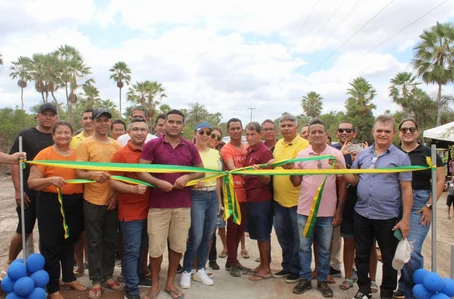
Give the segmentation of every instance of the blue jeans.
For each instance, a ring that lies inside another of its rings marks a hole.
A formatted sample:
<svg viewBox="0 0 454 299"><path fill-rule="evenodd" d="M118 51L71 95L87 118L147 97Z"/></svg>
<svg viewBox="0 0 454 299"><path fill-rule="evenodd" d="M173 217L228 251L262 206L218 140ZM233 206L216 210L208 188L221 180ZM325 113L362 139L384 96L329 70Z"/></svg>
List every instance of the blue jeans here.
<svg viewBox="0 0 454 299"><path fill-rule="evenodd" d="M275 231L280 245L282 249L283 260L282 261L282 270L296 274L300 273L300 261L298 253L300 243L299 240L299 236L297 218L297 206L289 208L284 207L274 201L274 212L275 217L274 221Z"/></svg>
<svg viewBox="0 0 454 299"><path fill-rule="evenodd" d="M412 245L412 249L411 258L408 263L405 264L401 272L401 276L399 280L399 290L404 291L406 299L413 299L414 297L412 291L413 286L415 285L413 281L413 273L418 269L424 267L424 258L421 253L423 243L431 226L424 227L420 222L421 214L416 215L416 212L423 208L429 199L430 195L430 190L413 190L413 204L410 219L410 232L407 238Z"/></svg>
<svg viewBox="0 0 454 299"><path fill-rule="evenodd" d="M196 254L198 255L197 269L205 268L209 246L209 242L216 226L216 220L218 208L218 197L216 191L201 191L191 190L192 205L191 212L191 226L189 232L189 237L185 254L184 253L183 271L191 272L193 262Z"/></svg>
<svg viewBox="0 0 454 299"><path fill-rule="evenodd" d="M124 253L122 266L125 285L125 292L126 292L132 295L139 294L139 272L142 272L143 249L147 246L148 242L147 225L146 226L147 220L138 220L134 221L121 221L120 224L123 236L124 248Z"/></svg>
<svg viewBox="0 0 454 299"><path fill-rule="evenodd" d="M312 247L314 239L318 248L317 280L320 282L325 282L328 280L328 276L330 272L330 246L333 232L332 217L317 217L313 231L312 236L304 237L303 234L304 228L308 219L308 216L298 214L297 218L298 222L299 237L300 241L299 257L301 266L300 277L304 280L312 280L312 272L311 268L312 256Z"/></svg>

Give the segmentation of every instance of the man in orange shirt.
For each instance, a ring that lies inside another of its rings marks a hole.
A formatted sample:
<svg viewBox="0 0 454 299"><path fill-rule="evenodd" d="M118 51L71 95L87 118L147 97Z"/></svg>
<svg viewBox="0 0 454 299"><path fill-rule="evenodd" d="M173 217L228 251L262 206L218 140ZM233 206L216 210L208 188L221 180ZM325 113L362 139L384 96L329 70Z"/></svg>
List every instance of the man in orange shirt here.
<svg viewBox="0 0 454 299"><path fill-rule="evenodd" d="M123 272L125 284L125 298L130 299L140 299L139 292L139 277L138 272L142 271L140 260L144 258L143 254L144 252L143 248L148 244L147 223L147 217L149 209L149 193L146 186L142 185L133 185L114 180L110 180L110 185L112 189L118 192L118 216L123 237L124 248L123 263ZM149 131L145 118L133 118L130 122L128 132L130 140L126 145L115 153L112 158L112 162L117 163L139 163L144 143ZM137 174L133 172L113 172L113 174L137 179Z"/></svg>
<svg viewBox="0 0 454 299"><path fill-rule="evenodd" d="M239 263L237 258L238 250L238 246L241 238L245 231L247 220L247 209L246 190L244 186L244 180L242 176L238 175L233 175L235 192L240 205L241 215L242 220L240 225L238 225L233 221L233 217L229 217L227 224L227 243L228 257L226 265L226 270L230 270L230 275L237 277L241 276L241 270L250 270ZM241 120L232 117L227 123L227 132L230 137L230 142L225 145L221 150L221 156L224 166L227 170L232 170L243 167L245 158L247 153L247 146L242 143L242 136L243 130Z"/></svg>

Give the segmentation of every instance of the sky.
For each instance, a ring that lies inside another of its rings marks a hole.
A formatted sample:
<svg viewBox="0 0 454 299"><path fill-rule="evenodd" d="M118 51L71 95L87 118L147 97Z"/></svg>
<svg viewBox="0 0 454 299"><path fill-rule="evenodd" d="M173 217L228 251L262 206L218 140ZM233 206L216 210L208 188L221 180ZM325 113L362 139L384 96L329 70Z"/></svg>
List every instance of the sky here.
<svg viewBox="0 0 454 299"><path fill-rule="evenodd" d="M188 103L200 102L212 113L222 112L224 122L235 116L248 123L252 107L252 120L277 119L284 111L297 115L302 113L301 97L311 91L317 91L323 98L323 113L345 110L346 91L354 78L361 76L367 79L377 91L375 116L387 110L393 112L400 109L388 96L389 80L399 72L412 70L411 62L420 34L438 22L452 22L454 15L454 1L438 0L283 0L279 1L251 0L210 1L206 0L179 1L131 0L1 0L0 5L0 48L4 61L3 69L0 73L0 108L20 106L20 89L9 76L11 62L22 56L30 56L34 53L48 53L65 44L76 47L91 70L102 99L109 98L118 104L118 90L115 83L109 79L109 69L118 61L125 61L132 70L132 82L150 80L162 83L168 97L162 102L176 109L189 108ZM39 103L42 99L30 83L24 94L27 109ZM421 84L431 95L436 91L436 86ZM65 98L63 92L57 92L57 99L62 102ZM453 86L446 86L445 93L453 93ZM123 107L131 105L123 96ZM126 85L123 94L129 89Z"/></svg>

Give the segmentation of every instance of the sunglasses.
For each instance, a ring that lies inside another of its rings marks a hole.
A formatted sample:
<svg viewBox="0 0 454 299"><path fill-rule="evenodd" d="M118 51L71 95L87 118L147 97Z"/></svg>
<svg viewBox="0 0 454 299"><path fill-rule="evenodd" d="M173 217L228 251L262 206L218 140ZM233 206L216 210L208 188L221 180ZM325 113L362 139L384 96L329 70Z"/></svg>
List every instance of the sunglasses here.
<svg viewBox="0 0 454 299"><path fill-rule="evenodd" d="M373 157L371 160L371 164L369 168L371 169L375 169L376 167L376 162L378 158L379 157Z"/></svg>
<svg viewBox="0 0 454 299"><path fill-rule="evenodd" d="M212 131L208 129L206 130L201 130L203 129L199 130L198 131L199 135L203 136L204 135L206 134L207 136L211 135L211 133Z"/></svg>
<svg viewBox="0 0 454 299"><path fill-rule="evenodd" d="M404 133L408 133L406 132L410 131L408 132L413 133L418 130L417 129L416 127L410 127L408 128L400 128L400 132Z"/></svg>
<svg viewBox="0 0 454 299"><path fill-rule="evenodd" d="M338 131L338 133L345 133L343 132L352 133L353 131L353 129L349 128L344 128L346 129L342 128L339 128Z"/></svg>
<svg viewBox="0 0 454 299"><path fill-rule="evenodd" d="M220 141L223 139L221 137L213 133L212 132L211 137L213 139L217 139L215 140Z"/></svg>

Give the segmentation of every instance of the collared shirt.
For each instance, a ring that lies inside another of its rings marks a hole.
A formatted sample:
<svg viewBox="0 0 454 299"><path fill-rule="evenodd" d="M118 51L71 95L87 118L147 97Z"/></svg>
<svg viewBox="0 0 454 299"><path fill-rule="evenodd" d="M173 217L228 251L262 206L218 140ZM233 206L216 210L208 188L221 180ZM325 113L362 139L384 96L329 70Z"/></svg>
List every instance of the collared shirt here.
<svg viewBox="0 0 454 299"><path fill-rule="evenodd" d="M362 216L369 219L384 220L398 217L401 204L401 190L400 181L412 181L412 172L402 172L400 173L374 174L362 174L359 176L358 189L357 187L358 200L354 210ZM395 146L391 145L383 154L377 156L374 149L375 143L369 147L359 152L351 168L356 169L383 168L390 168L402 166L411 166L409 157Z"/></svg>
<svg viewBox="0 0 454 299"><path fill-rule="evenodd" d="M271 199L272 197L268 184L264 184L260 181L258 176L252 175L244 175L245 182L247 202L261 202L266 201ZM268 147L264 143L260 142L256 146L248 148L245 161L244 166L252 166L258 164L264 164L273 158L272 154Z"/></svg>
<svg viewBox="0 0 454 299"><path fill-rule="evenodd" d="M297 213L305 216L309 216L314 198L315 194L325 178L325 175L303 175L300 190ZM321 201L318 212L317 217L333 217L336 210L337 200L336 175L328 175L324 188ZM333 156L344 165L345 165L344 157L340 151L332 147L327 145L325 149L319 154L316 153L311 146L299 152L296 158L305 158L326 155L331 155ZM295 168L300 169L330 169L331 167L326 158L326 160L297 162L295 164Z"/></svg>
<svg viewBox="0 0 454 299"><path fill-rule="evenodd" d="M147 190L144 194L122 193L118 193L118 216L119 220L128 222L131 221L148 219L147 218L149 207L149 194L150 190L148 187ZM141 148L135 148L129 141L127 145L117 151L113 156L111 162L116 163L139 163L142 152ZM133 172L111 172L112 175L124 176L130 178L137 179L137 173Z"/></svg>
<svg viewBox="0 0 454 299"><path fill-rule="evenodd" d="M126 145L130 139L130 137L128 133L127 133L118 137L117 140L122 146ZM158 137L149 133L148 133L146 138L145 143L149 142L150 140L158 138Z"/></svg>
<svg viewBox="0 0 454 299"><path fill-rule="evenodd" d="M72 138L70 145L73 149L77 149L77 148L82 140L86 139L87 138L91 136L85 136L85 132L84 130Z"/></svg>
<svg viewBox="0 0 454 299"><path fill-rule="evenodd" d="M428 170L416 171L412 173L412 190L432 190L431 184L432 174L430 169L426 169ZM407 152L399 146L400 151L401 150L409 156L412 165L428 166L426 157L431 157L431 149L423 145L419 144L419 146L410 152ZM437 152L436 159L436 164L438 168L444 165L444 164L441 158Z"/></svg>
<svg viewBox="0 0 454 299"><path fill-rule="evenodd" d="M289 176L283 176L279 175L273 177L274 196L274 200L284 207L290 208L298 205L298 199L300 192L299 187L294 187L290 180ZM291 142L286 144L283 138L278 141L273 152L274 159L278 161L280 160L291 159L295 158L300 151L308 147L309 147L309 142L298 134ZM280 169L283 167L276 167L276 169Z"/></svg>
<svg viewBox="0 0 454 299"><path fill-rule="evenodd" d="M180 143L174 148L165 139L165 134L160 137L152 140L145 144L142 154L141 159L150 161L154 164L193 166L202 164L202 161L198 151L195 145L180 137ZM150 208L187 208L191 207L191 194L189 186L182 189L175 189L170 192L165 192L158 188L152 188L150 195ZM153 173L152 175L156 178L174 184L177 179L186 173Z"/></svg>
<svg viewBox="0 0 454 299"><path fill-rule="evenodd" d="M225 166L227 160L232 159L236 168L240 168L244 167L244 163L247 151L247 146L241 143L241 149L239 150L229 142L229 143L222 147L221 152L221 156ZM244 177L239 175L233 175L234 185L235 191L237 198L238 202L246 202L246 191L244 185ZM224 167L226 169L228 168Z"/></svg>

